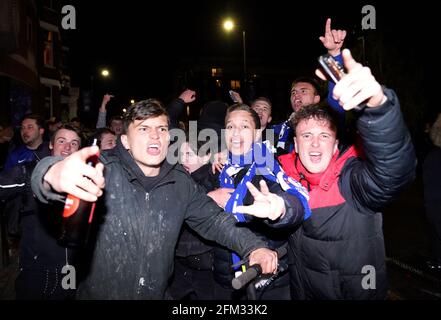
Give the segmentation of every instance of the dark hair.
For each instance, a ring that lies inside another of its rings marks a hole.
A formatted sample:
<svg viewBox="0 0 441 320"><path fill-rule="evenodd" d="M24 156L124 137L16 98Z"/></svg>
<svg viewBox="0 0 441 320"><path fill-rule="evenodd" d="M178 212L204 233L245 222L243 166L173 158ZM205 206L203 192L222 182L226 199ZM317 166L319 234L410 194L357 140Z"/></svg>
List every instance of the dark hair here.
<svg viewBox="0 0 441 320"><path fill-rule="evenodd" d="M78 136L80 139L80 148L82 147L82 143L83 139L82 132L75 127L69 124L63 124L53 133L50 140L52 144L53 145L55 141L54 141L57 134L61 129L63 129L75 132Z"/></svg>
<svg viewBox="0 0 441 320"><path fill-rule="evenodd" d="M255 99L254 99L251 104L252 105L257 102L259 101L263 101L267 103L270 107L272 110L272 104L271 102L268 98L264 97L259 97Z"/></svg>
<svg viewBox="0 0 441 320"><path fill-rule="evenodd" d="M155 99L148 99L146 100L140 101L130 106L126 113L124 114L123 119L124 129L124 133L126 133L130 124L137 120L145 120L151 118L155 118L163 115L167 117L168 125L170 125L170 120L167 112L163 105L159 100Z"/></svg>
<svg viewBox="0 0 441 320"><path fill-rule="evenodd" d="M236 103L238 104L234 104L227 109L227 112L225 118L225 124L229 116L229 114L235 111L244 111L248 112L251 116L255 125L255 129L260 129L261 127L260 123L260 119L256 111L255 111L249 106L245 104L244 104Z"/></svg>
<svg viewBox="0 0 441 320"><path fill-rule="evenodd" d="M39 128L41 128L45 129L45 122L43 118L40 115L32 113L27 115L26 115L23 117L21 122L22 122L27 119L31 119L36 120L36 123Z"/></svg>
<svg viewBox="0 0 441 320"><path fill-rule="evenodd" d="M315 90L315 95L320 95L320 87L318 83L314 78L308 77L298 77L292 82L291 89L298 83L302 82L311 84Z"/></svg>
<svg viewBox="0 0 441 320"><path fill-rule="evenodd" d="M105 134L111 134L116 136L115 132L108 128L99 128L90 136L89 141L89 145L94 141L92 140L97 139L97 144L101 149L102 136Z"/></svg>
<svg viewBox="0 0 441 320"><path fill-rule="evenodd" d="M120 116L112 116L109 120L108 124L110 125L113 121L123 121L123 118Z"/></svg>
<svg viewBox="0 0 441 320"><path fill-rule="evenodd" d="M338 115L336 111L331 108L332 107L317 104L305 107L294 113L290 120L290 124L294 131L294 135L296 135L296 127L301 121L313 118L320 121L324 121L329 122L331 130L337 134L337 129L339 121Z"/></svg>

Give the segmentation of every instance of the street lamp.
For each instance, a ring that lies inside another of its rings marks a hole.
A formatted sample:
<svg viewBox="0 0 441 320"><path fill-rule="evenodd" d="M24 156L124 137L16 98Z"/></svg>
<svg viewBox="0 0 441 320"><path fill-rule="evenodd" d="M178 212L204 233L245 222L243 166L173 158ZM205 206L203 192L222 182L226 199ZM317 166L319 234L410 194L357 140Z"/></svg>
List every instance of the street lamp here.
<svg viewBox="0 0 441 320"><path fill-rule="evenodd" d="M101 72L100 72L103 77L106 78L110 76L110 73L108 69L102 69Z"/></svg>
<svg viewBox="0 0 441 320"><path fill-rule="evenodd" d="M110 78L110 73L109 69L105 68L101 68L100 70L99 68L99 75L103 78ZM93 94L94 88L94 82L95 78L93 73L90 77L91 83L91 91Z"/></svg>
<svg viewBox="0 0 441 320"><path fill-rule="evenodd" d="M247 75L246 68L246 34L245 30L242 30L243 53L243 62L244 82L244 87L246 84ZM235 24L233 20L229 18L223 21L223 27L226 32L231 32L234 30L235 26Z"/></svg>

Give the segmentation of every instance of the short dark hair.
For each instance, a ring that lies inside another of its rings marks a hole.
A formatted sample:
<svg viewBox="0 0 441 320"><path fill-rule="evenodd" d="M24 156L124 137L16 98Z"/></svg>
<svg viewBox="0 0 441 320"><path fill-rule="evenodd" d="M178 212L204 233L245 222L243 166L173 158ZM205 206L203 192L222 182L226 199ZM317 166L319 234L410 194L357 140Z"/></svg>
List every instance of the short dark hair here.
<svg viewBox="0 0 441 320"><path fill-rule="evenodd" d="M89 139L89 145L94 141L92 140L97 139L97 144L101 149L101 145L102 137L104 134L111 134L116 136L115 132L108 128L104 127L105 128L99 128L93 133Z"/></svg>
<svg viewBox="0 0 441 320"><path fill-rule="evenodd" d="M170 120L167 112L163 105L159 100L155 99L149 99L137 102L131 105L123 117L124 133L126 133L130 124L137 120L145 120L151 118L155 118L163 115L167 117L168 125L170 125Z"/></svg>
<svg viewBox="0 0 441 320"><path fill-rule="evenodd" d="M80 149L82 146L82 142L83 140L82 133L80 130L73 126L69 124L62 124L52 135L50 141L52 144L53 145L55 141L55 138L58 132L62 129L63 129L75 132L78 136L80 139Z"/></svg>
<svg viewBox="0 0 441 320"><path fill-rule="evenodd" d="M294 80L291 85L291 89L298 83L302 82L311 84L315 90L315 95L320 95L320 87L318 83L315 79L310 77L306 77L302 76L303 77L299 77Z"/></svg>
<svg viewBox="0 0 441 320"><path fill-rule="evenodd" d="M301 109L293 114L293 115L290 119L290 124L294 131L294 135L296 135L296 128L299 123L304 120L312 119L313 118L320 121L324 121L329 122L331 130L337 134L337 129L339 121L338 115L336 111L331 108L332 107L316 104Z"/></svg>
<svg viewBox="0 0 441 320"><path fill-rule="evenodd" d="M108 124L110 125L113 121L123 121L123 118L120 116L112 116L109 120Z"/></svg>
<svg viewBox="0 0 441 320"><path fill-rule="evenodd" d="M254 99L251 104L252 105L257 102L259 101L263 101L267 103L270 107L272 110L272 104L270 100L268 98L264 97L259 97L255 99ZM272 111L271 109L270 111Z"/></svg>
<svg viewBox="0 0 441 320"><path fill-rule="evenodd" d="M234 104L227 109L227 112L225 118L225 124L229 116L229 114L235 111L244 111L248 112L251 116L255 125L255 129L259 129L261 128L259 115L249 106L245 104L237 103L238 104Z"/></svg>
<svg viewBox="0 0 441 320"><path fill-rule="evenodd" d="M21 122L25 121L23 120L29 119L36 120L36 123L39 128L41 128L45 129L45 122L42 116L39 115L34 113L30 113L32 114L28 114L23 117Z"/></svg>

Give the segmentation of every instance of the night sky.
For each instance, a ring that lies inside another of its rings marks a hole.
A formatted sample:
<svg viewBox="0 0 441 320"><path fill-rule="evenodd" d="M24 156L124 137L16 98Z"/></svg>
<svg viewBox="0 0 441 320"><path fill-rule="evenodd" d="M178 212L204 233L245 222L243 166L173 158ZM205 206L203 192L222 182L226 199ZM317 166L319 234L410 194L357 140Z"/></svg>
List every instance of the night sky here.
<svg viewBox="0 0 441 320"><path fill-rule="evenodd" d="M240 25L238 29L245 29L247 34L247 59L263 59L267 65L282 66L293 72L293 78L299 75L296 71L313 70L316 65L316 57L324 51L318 37L323 34L326 17L333 18L333 28L347 29L349 33L347 43L351 43L352 34L359 34L362 16L361 9L365 4L373 4L377 12L377 31L384 33L389 45L400 55L395 58L403 65L422 64L424 82L430 86L429 92L436 87L431 81L435 73L433 59L428 59L435 51L434 47L439 41L436 28L437 11L427 6L380 4L364 1L359 3L339 4L335 1L321 4L314 1L241 1L137 1L128 0L119 2L99 1L73 1L77 15L77 29L66 31L70 51L73 85L88 86L91 73L97 72L99 66L109 66L113 78L104 85L120 99L155 97L164 98L176 93L171 92L173 74L181 57L218 56L236 57L242 61L242 40L240 31L227 35L222 29L221 24L224 17L232 17Z"/></svg>

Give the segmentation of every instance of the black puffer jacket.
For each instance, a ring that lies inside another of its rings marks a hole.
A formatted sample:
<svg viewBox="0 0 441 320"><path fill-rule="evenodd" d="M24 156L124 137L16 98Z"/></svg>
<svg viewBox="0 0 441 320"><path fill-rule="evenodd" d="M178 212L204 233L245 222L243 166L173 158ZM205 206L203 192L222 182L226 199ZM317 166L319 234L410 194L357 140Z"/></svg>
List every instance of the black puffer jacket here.
<svg viewBox="0 0 441 320"><path fill-rule="evenodd" d="M299 299L385 299L387 291L384 239L382 229L382 215L378 211L393 199L400 190L414 179L416 164L416 158L409 134L401 115L398 99L393 91L385 90L388 99L385 104L376 108L364 108L358 120L358 128L366 157L364 161L356 157L353 148L340 151L339 158L330 164L317 185L311 190L309 203L313 214L290 239L290 255L291 261L290 270L292 297ZM300 179L298 166L294 166L296 155L290 154L279 158L285 171L294 178Z"/></svg>
<svg viewBox="0 0 441 320"><path fill-rule="evenodd" d="M161 170L152 187L146 191L145 176L118 139L116 148L102 154L100 158L106 168L105 172L106 184L105 193L97 204L96 221L101 220L88 276L79 287L79 297L86 299L162 299L166 297L167 282L173 271L174 252L180 229L184 221L205 238L216 241L246 255L256 248L266 247L266 243L260 240L245 228L237 228L235 219L220 209L191 178L181 165L170 165L164 161ZM34 171L32 178L32 188L41 201L58 200L61 196L44 190L41 183L43 177L49 166L60 159L49 158L41 161Z"/></svg>

